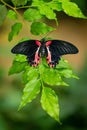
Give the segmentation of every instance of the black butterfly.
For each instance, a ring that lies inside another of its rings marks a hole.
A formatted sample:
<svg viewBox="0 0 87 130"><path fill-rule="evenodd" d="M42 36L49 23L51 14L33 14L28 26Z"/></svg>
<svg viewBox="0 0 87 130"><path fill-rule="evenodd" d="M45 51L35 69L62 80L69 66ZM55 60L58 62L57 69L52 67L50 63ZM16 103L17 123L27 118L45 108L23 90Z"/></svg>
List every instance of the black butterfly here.
<svg viewBox="0 0 87 130"><path fill-rule="evenodd" d="M22 54L27 56L27 59L30 65L33 66L37 66L40 60L40 57L46 56L47 62L50 67L55 67L58 63L60 59L60 56L67 54L74 54L78 53L78 49L72 44L66 41L60 40L51 40L45 41L45 39L40 40L42 41L36 40L29 40L22 42L21 42L12 48L11 52L17 54Z"/></svg>

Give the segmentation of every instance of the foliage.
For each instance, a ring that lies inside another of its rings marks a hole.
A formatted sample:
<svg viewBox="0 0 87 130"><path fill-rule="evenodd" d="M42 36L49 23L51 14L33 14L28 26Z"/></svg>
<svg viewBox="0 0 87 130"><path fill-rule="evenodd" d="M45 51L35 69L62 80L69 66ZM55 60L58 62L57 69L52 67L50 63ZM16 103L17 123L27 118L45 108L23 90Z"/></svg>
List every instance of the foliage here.
<svg viewBox="0 0 87 130"><path fill-rule="evenodd" d="M61 59L59 64L58 64L56 68L49 68L44 59L43 60L43 64L41 64L37 67L30 67L26 60L25 56L24 56L17 54L13 62L13 64L9 71L9 75L17 73L22 72L22 79L25 86L24 91L23 89L23 94L22 98L21 103L18 110L19 110L23 107L28 103L32 101L40 92L41 94L41 105L44 110L51 116L56 120L60 122L59 119L59 109L58 98L54 90L52 90L51 86L68 86L68 85L65 81L64 83L64 78L74 78L78 79L78 77L74 75L74 74L69 64L66 60L62 59Z"/></svg>
<svg viewBox="0 0 87 130"><path fill-rule="evenodd" d="M8 40L11 41L15 35L18 35L22 27L22 24L20 23L16 23L12 26L11 31L8 36Z"/></svg>
<svg viewBox="0 0 87 130"><path fill-rule="evenodd" d="M13 74L22 72L23 82L25 85L23 92L22 100L20 105L19 108L20 109L30 102L41 92L41 104L43 109L52 117L56 120L60 122L59 119L59 109L58 98L55 92L51 87L56 86L68 86L68 85L64 80L64 78L76 78L78 77L74 75L71 68L66 60L61 59L60 63L58 64L56 68L52 69L49 68L46 64L44 59L41 60L43 60L43 64L41 64L37 67L36 68L30 67L28 63L27 62L26 57L21 55L17 55L14 60L11 69L10 67L9 73L10 75ZM48 25L44 22L43 23L44 19L53 20L57 23L55 24L58 25L57 15L58 14L56 13L61 11L72 17L79 18L87 19L86 15L85 17L84 15L76 3L72 2L69 0L31 0L33 1L27 0L11 0L11 3L9 4L5 2L7 1L1 0L0 7L0 25L3 24L4 19L5 21L6 16L13 20L15 20L15 22L11 29L11 32L9 33L8 40L11 41L15 35L18 35L22 28L22 26L25 26L24 22L26 21L31 22L30 28L30 32L34 35L42 35L50 32L55 30L56 29ZM20 9L24 9L23 15L21 16L18 10Z"/></svg>
<svg viewBox="0 0 87 130"><path fill-rule="evenodd" d="M83 65L82 69L79 70L79 74L78 74L80 78L79 80L71 79L70 78L68 82L70 86L71 87L61 87L57 88L54 87L59 98L58 103L59 101L60 111L60 117L62 124L63 125L60 125L54 120L47 115L41 108L39 102L39 96L31 103L29 104L20 111L17 111L17 108L21 99L22 94L22 90L23 86L21 83L20 73L19 75L14 75L12 79L12 76L10 82L7 80L6 75L8 68L0 68L0 130L10 130L8 129L17 130L19 129L24 130L28 130L32 128L32 130L38 129L43 130L56 130L54 129L64 130L68 129L79 130L81 127L81 130L86 130L87 128L87 99L87 72L87 58L83 64ZM8 61L8 57L10 60L10 54L6 53L3 52L7 60L5 61ZM6 48L6 49L10 47L7 47L3 46L3 49L0 45L0 52ZM80 121L79 122L79 123L76 122ZM10 125L9 126L9 127L6 126Z"/></svg>

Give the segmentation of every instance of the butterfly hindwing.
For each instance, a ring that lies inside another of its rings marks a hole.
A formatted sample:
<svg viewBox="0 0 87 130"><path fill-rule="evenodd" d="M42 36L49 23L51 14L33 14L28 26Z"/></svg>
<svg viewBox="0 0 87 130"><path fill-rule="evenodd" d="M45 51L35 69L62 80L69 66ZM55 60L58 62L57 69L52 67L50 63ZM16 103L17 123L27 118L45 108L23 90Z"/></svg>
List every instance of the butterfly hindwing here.
<svg viewBox="0 0 87 130"><path fill-rule="evenodd" d="M28 62L29 62L31 66L37 66L39 62L40 58L39 54L38 53L39 49L41 45L40 41L36 40L29 40L27 41L26 41L19 43L15 46L12 48L11 52L17 54L22 54L27 56Z"/></svg>
<svg viewBox="0 0 87 130"><path fill-rule="evenodd" d="M52 67L56 66L56 63L57 65L60 59L60 56L67 54L74 54L78 53L78 49L72 44L68 42L61 40L49 40L51 41L47 41L46 44L47 52L46 57L47 55L47 61L49 66Z"/></svg>

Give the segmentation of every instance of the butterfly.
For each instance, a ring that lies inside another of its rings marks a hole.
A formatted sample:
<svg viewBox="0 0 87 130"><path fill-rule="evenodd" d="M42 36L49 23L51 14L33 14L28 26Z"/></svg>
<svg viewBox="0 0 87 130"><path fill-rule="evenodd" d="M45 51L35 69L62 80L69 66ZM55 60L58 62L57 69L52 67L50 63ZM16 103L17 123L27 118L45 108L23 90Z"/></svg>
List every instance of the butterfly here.
<svg viewBox="0 0 87 130"><path fill-rule="evenodd" d="M43 37L43 39L39 41L40 40L29 40L18 43L17 45L13 47L11 51L12 53L26 55L27 57L28 62L30 65L35 67L38 66L39 62L40 62L40 58L44 56L46 57L47 62L50 67L56 67L56 66L59 62L60 59L62 55L69 54L75 54L79 52L78 48L74 45L66 41L60 40L48 40L46 41Z"/></svg>

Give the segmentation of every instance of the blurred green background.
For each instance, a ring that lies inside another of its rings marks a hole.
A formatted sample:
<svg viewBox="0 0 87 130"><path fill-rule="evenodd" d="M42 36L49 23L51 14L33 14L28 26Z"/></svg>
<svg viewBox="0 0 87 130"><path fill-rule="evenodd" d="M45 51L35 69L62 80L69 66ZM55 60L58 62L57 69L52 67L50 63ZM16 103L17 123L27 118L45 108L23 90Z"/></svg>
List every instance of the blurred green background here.
<svg viewBox="0 0 87 130"><path fill-rule="evenodd" d="M21 74L10 76L8 76L8 71L12 63L13 57L15 57L11 54L10 50L21 38L29 36L30 37L30 33L27 32L27 29L26 24L19 36L15 37L13 41L10 44L7 39L11 26L13 23L13 21L6 19L2 26L0 28L0 130L53 130L57 129L62 130L87 130L87 48L87 20L75 19L67 16L63 14L62 14L58 16L59 22L58 30L52 33L47 37L52 37L58 39L66 40L71 42L76 45L79 49L80 50L79 54L75 55L69 55L64 57L69 61L73 68L75 72L79 76L80 80L70 79L66 81L70 84L70 87L57 87L56 89L56 93L57 93L59 97L60 109L60 119L62 123L62 125L58 124L55 120L49 117L42 109L39 101L40 95L31 103L26 106L25 108L18 112L17 110L21 99L22 94L23 86L21 78ZM85 14L87 14L87 1L85 0L72 0L74 1L78 4ZM50 24L54 24L52 21ZM31 36L33 38L38 38L36 37L35 37Z"/></svg>

